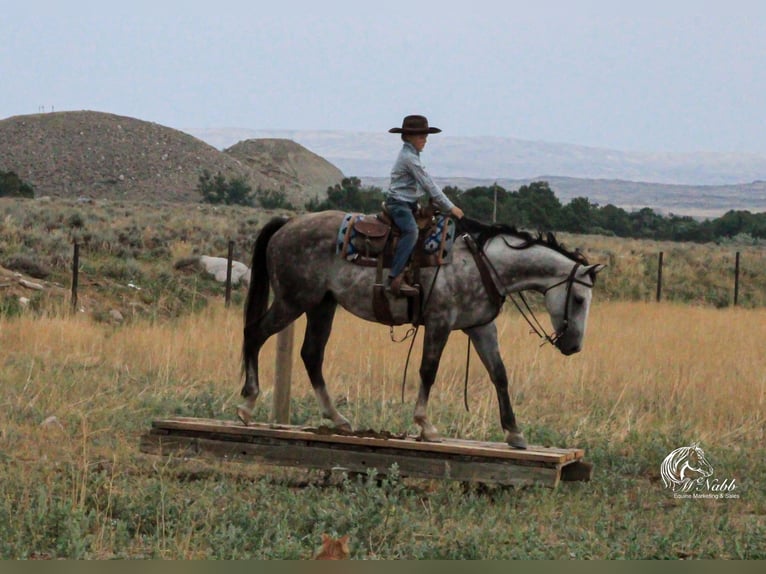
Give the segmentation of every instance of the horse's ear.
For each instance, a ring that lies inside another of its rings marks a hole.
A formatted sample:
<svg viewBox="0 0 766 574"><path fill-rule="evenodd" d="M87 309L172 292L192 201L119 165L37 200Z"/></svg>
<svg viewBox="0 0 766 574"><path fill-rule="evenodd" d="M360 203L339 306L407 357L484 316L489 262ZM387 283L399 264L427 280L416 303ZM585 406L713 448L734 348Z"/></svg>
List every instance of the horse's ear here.
<svg viewBox="0 0 766 574"><path fill-rule="evenodd" d="M607 267L603 264L595 264L584 267L584 275L588 275L595 286L596 280L596 275L601 271Z"/></svg>

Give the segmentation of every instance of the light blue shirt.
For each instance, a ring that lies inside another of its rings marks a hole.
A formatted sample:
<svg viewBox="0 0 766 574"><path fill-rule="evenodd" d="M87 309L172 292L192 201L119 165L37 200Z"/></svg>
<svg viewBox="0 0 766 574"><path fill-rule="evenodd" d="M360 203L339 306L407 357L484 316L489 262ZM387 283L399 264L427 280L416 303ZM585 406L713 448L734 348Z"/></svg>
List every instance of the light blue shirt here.
<svg viewBox="0 0 766 574"><path fill-rule="evenodd" d="M411 143L405 142L397 158L391 171L390 187L386 192L387 197L401 201L410 202L415 202L426 193L431 197L439 208L444 212L450 212L454 205L439 186L435 184L421 163L419 153Z"/></svg>

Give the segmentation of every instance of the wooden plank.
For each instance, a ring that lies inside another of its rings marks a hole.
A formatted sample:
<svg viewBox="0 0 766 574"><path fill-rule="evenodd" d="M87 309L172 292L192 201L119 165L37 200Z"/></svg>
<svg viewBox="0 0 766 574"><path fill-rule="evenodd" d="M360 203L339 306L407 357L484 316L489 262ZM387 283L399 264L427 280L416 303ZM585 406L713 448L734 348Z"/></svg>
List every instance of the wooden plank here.
<svg viewBox="0 0 766 574"><path fill-rule="evenodd" d="M371 468L384 475L395 463L401 475L421 478L448 479L509 485L538 484L554 487L562 480L590 480L594 466L582 460L583 450L533 447L525 451L514 450L502 443L461 439L447 439L441 443L426 443L407 437L369 431L350 435L337 433L329 429L316 429L285 425L254 424L246 427L240 423L207 419L177 417L153 421L151 430L141 438L141 450L150 454L188 456L215 456L227 459L332 470L340 468L352 472L366 472Z"/></svg>
<svg viewBox="0 0 766 574"><path fill-rule="evenodd" d="M216 440L198 437L172 436L150 433L142 437L141 451L159 455L178 454L182 456L215 456L237 461L244 461L327 470L340 470L365 473L372 469L384 475L396 463L400 475L417 478L477 481L485 483L518 486L537 484L555 488L560 480L560 467L510 464L506 461L477 462L473 460L447 459L435 457L424 457L418 451L400 452L383 451L363 452L341 449L331 444L266 444Z"/></svg>
<svg viewBox="0 0 766 574"><path fill-rule="evenodd" d="M390 448L406 451L428 452L444 454L460 454L466 456L502 459L523 462L536 462L559 465L581 458L585 453L580 449L558 449L535 446L531 446L526 450L513 449L502 443L493 443L460 439L447 439L440 443L421 442L412 438L384 438L339 434L322 434L313 429L304 429L283 425L274 425L254 424L246 427L240 423L229 421L178 417L154 421L152 426L157 430L199 432L212 433L243 441L259 437L268 437L277 439L298 440L316 443L325 443L351 445L375 448Z"/></svg>
<svg viewBox="0 0 766 574"><path fill-rule="evenodd" d="M560 477L562 481L590 481L592 478L594 470L594 466L592 463L581 460L577 460L562 467Z"/></svg>

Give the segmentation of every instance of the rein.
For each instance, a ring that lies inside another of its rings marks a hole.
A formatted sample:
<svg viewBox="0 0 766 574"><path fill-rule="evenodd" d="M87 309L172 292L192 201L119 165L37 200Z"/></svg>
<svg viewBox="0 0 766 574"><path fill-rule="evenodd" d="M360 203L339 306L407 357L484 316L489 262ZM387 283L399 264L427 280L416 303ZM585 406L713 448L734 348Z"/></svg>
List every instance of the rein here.
<svg viewBox="0 0 766 574"><path fill-rule="evenodd" d="M471 253L479 271L482 282L490 300L497 309L496 318L507 296L509 298L537 336L543 340L541 346L549 343L554 345L567 331L569 324L570 296L572 287L575 283L588 287L594 286L577 278L576 274L582 263L576 261L566 278L546 287L542 292L543 296L552 289L566 283L566 296L564 314L563 327L552 334L548 333L535 314L521 291L517 293L503 293L497 285L502 285L499 273L487 256L483 249L480 249L471 235L466 233L463 238ZM407 371L414 344L419 328L419 323L414 329L410 329L404 337L398 341L393 337L393 327L391 327L391 339L395 342L402 342L411 336L411 341L408 352L403 375L401 389L402 402L404 399ZM464 404L466 411L469 411L467 394L470 360L471 341L468 337L464 386ZM432 280L428 294L422 306L424 312L431 297L441 266L439 264ZM504 239L505 244L512 249L525 249L528 245L519 247L513 246ZM523 303L524 309L519 303L514 295Z"/></svg>
<svg viewBox="0 0 766 574"><path fill-rule="evenodd" d="M523 292L503 294L498 287L501 283L499 273L482 249L478 248L474 239L468 234L464 234L464 238L476 263L486 290L491 301L499 307L504 302L505 296L509 298L537 336L543 340L541 346L549 343L554 345L567 331L569 324L570 294L572 287L575 283L588 287L594 286L576 278L576 273L582 263L576 261L566 278L545 288L542 292L543 296L550 290L563 284L567 285L564 315L563 327L552 334L548 333L536 316L523 294ZM511 249L519 250L527 248L528 244L519 247L512 245L503 238L504 243ZM516 299L515 294L523 304L523 308Z"/></svg>

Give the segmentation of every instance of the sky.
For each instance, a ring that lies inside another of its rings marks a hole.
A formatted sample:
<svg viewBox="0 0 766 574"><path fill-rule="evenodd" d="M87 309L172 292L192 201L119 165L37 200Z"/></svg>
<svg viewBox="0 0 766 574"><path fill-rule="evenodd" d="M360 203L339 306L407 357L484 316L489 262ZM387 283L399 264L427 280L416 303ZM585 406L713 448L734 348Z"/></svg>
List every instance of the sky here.
<svg viewBox="0 0 766 574"><path fill-rule="evenodd" d="M575 144L629 151L766 153L766 2L686 0L598 1L434 1L402 2L255 0L183 1L2 1L0 35L0 118L45 111L94 110L132 117L176 128L232 128L385 132L411 113L424 114L447 134L462 136L494 136Z"/></svg>

